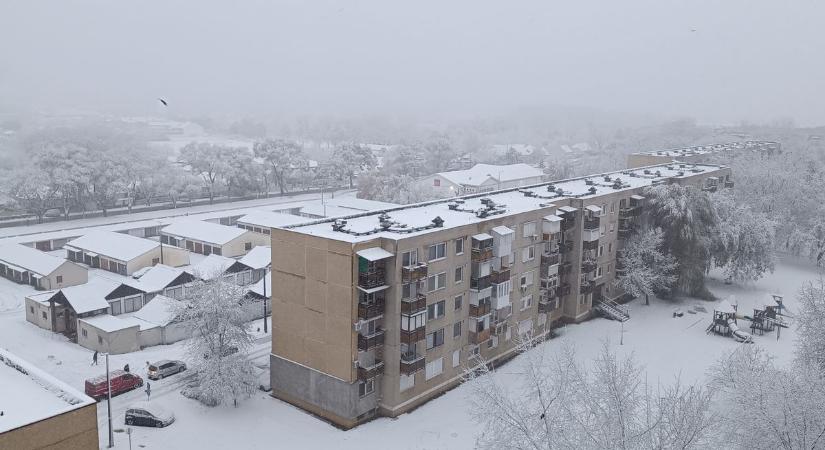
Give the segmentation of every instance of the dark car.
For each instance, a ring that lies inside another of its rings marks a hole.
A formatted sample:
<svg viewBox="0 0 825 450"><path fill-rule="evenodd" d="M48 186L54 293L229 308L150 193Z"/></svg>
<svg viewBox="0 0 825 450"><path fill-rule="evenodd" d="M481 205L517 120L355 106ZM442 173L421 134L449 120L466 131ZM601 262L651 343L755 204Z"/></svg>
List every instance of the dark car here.
<svg viewBox="0 0 825 450"><path fill-rule="evenodd" d="M128 425L152 427L165 427L173 423L176 420L174 414L155 404L147 402L140 402L130 406L126 411L125 416L125 424Z"/></svg>

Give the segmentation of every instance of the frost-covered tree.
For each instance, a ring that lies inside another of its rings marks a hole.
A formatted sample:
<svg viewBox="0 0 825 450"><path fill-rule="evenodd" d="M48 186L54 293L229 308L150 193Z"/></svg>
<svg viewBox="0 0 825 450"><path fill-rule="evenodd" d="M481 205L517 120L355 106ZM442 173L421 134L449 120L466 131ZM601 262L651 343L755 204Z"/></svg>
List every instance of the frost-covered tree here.
<svg viewBox="0 0 825 450"><path fill-rule="evenodd" d="M193 142L180 149L179 162L182 164L189 167L193 173L201 177L209 193L210 203L214 201L217 186L226 173L227 168L223 158L226 151L226 147L214 144Z"/></svg>
<svg viewBox="0 0 825 450"><path fill-rule="evenodd" d="M676 288L689 295L707 298L714 297L705 287L704 277L711 265L713 245L718 229L719 218L709 196L704 192L693 186L683 186L676 184L663 184L647 188L646 193L650 207L649 216L653 226L661 228L664 233L665 253L673 256L678 264Z"/></svg>
<svg viewBox="0 0 825 450"><path fill-rule="evenodd" d="M678 380L670 385L649 385L643 370L633 357L618 358L606 342L596 359L589 364L579 362L571 346L566 345L556 357L548 357L542 347L526 351L515 364L521 363L521 375L516 382L502 383L484 361L467 372L471 383L471 415L483 430L477 438L476 447L486 449L625 449L706 448L714 442L712 438L715 422L710 410L711 394L700 385L683 385Z"/></svg>
<svg viewBox="0 0 825 450"><path fill-rule="evenodd" d="M47 211L53 207L57 198L57 193L50 184L41 179L40 172L30 167L17 171L13 172L9 181L9 190L8 195L17 207L37 217L38 223L42 223L44 217Z"/></svg>
<svg viewBox="0 0 825 450"><path fill-rule="evenodd" d="M357 174L361 172L370 170L376 166L376 159L372 152L368 147L353 143L343 143L337 145L332 155L331 160L339 175L339 176L348 180L350 189L354 187L354 179Z"/></svg>
<svg viewBox="0 0 825 450"><path fill-rule="evenodd" d="M719 228L713 252L714 264L719 267L723 268L725 275L729 280L744 281L755 281L763 276L768 271L773 272L775 265L775 233L776 223L765 215L754 211L749 206L742 204L737 204L731 192L726 190L710 196L719 218Z"/></svg>
<svg viewBox="0 0 825 450"><path fill-rule="evenodd" d="M375 172L370 172L358 178L358 198L402 204L407 204L420 202L437 198L433 190L426 186L418 185L412 177L403 175L386 175Z"/></svg>
<svg viewBox="0 0 825 450"><path fill-rule="evenodd" d="M825 381L822 377L821 369L806 365L795 365L789 368L778 367L764 350L752 345L738 346L730 356L718 362L711 370L711 386L717 394L717 405L725 427L717 437L716 446L720 448L760 449L825 449Z"/></svg>
<svg viewBox="0 0 825 450"><path fill-rule="evenodd" d="M242 306L244 292L241 287L218 278L207 281L199 281L187 289L186 298L174 312L191 337L186 344L186 353L195 374L195 381L185 389L184 394L210 406L217 406L231 401L236 405L238 400L248 397L254 392L256 381L253 367L246 354L251 346L252 338L249 332Z"/></svg>
<svg viewBox="0 0 825 450"><path fill-rule="evenodd" d="M441 136L430 139L424 146L425 150L427 168L430 173L442 172L448 169L450 163L457 155L457 151L455 150L446 136Z"/></svg>
<svg viewBox="0 0 825 450"><path fill-rule="evenodd" d="M267 140L255 143L253 149L255 157L263 159L265 163L270 167L269 171L275 183L279 188L281 194L287 193L287 179L290 173L297 167L301 167L306 165L306 159L303 153L302 147L297 143L293 141L281 139L265 139Z"/></svg>
<svg viewBox="0 0 825 450"><path fill-rule="evenodd" d="M663 253L664 235L660 229L646 229L635 234L630 238L618 257L618 264L622 269L615 281L616 286L634 297L645 296L645 304L649 305L649 296L657 293L662 294L668 294L676 281L676 273L678 266L673 256Z"/></svg>
<svg viewBox="0 0 825 450"><path fill-rule="evenodd" d="M810 282L803 286L798 294L799 304L799 311L796 317L796 321L798 329L797 336L797 347L796 360L801 365L813 365L825 374L825 278L820 278L816 281Z"/></svg>

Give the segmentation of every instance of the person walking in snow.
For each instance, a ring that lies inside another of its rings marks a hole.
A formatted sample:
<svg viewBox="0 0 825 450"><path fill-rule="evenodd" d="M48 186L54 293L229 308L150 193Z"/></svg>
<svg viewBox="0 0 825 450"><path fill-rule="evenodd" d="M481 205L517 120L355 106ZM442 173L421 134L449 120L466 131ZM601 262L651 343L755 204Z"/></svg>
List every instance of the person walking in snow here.
<svg viewBox="0 0 825 450"><path fill-rule="evenodd" d="M93 355L92 362L91 366L92 365L98 365L98 352L96 349Z"/></svg>
<svg viewBox="0 0 825 450"><path fill-rule="evenodd" d="M150 383L148 382L147 381L145 390L147 397L147 402L150 398L150 396L151 390Z"/></svg>

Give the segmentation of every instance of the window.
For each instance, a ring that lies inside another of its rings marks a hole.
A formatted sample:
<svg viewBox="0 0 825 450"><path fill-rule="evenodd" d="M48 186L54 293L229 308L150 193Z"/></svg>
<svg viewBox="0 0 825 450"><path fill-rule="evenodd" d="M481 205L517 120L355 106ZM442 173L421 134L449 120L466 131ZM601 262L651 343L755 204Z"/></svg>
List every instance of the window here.
<svg viewBox="0 0 825 450"><path fill-rule="evenodd" d="M443 370L443 358L438 358L438 359L430 362L426 364L425 371L425 379L429 380L434 377L441 374Z"/></svg>
<svg viewBox="0 0 825 450"><path fill-rule="evenodd" d="M612 253L612 242L610 243L608 243L608 253Z"/></svg>
<svg viewBox="0 0 825 450"><path fill-rule="evenodd" d="M428 253L428 261L432 261L444 258L446 255L446 243L441 243L429 246Z"/></svg>
<svg viewBox="0 0 825 450"><path fill-rule="evenodd" d="M531 294L530 296L524 297L521 300L521 305L520 310L523 311L531 307L533 303L533 297Z"/></svg>
<svg viewBox="0 0 825 450"><path fill-rule="evenodd" d="M81 333L84 338L87 338L88 336L87 330L85 328L81 330Z"/></svg>
<svg viewBox="0 0 825 450"><path fill-rule="evenodd" d="M455 297L454 302L454 310L459 310L462 308L463 304L463 295L459 295Z"/></svg>
<svg viewBox="0 0 825 450"><path fill-rule="evenodd" d="M455 268L455 272L454 276L455 282L456 284L460 284L463 280L463 272L464 266L460 266Z"/></svg>
<svg viewBox="0 0 825 450"><path fill-rule="evenodd" d="M462 329L462 323L460 320L459 322L455 322L453 326L453 335L454 339L457 339L461 337Z"/></svg>
<svg viewBox="0 0 825 450"><path fill-rule="evenodd" d="M445 299L438 302L428 305L427 310L427 319L432 320L440 318L444 316L445 312Z"/></svg>
<svg viewBox="0 0 825 450"><path fill-rule="evenodd" d="M533 284L534 277L534 273L535 272L531 271L525 273L521 275L520 280L520 286L529 286Z"/></svg>
<svg viewBox="0 0 825 450"><path fill-rule="evenodd" d="M584 294L580 294L579 297L579 305L582 305L586 303L586 298Z"/></svg>
<svg viewBox="0 0 825 450"><path fill-rule="evenodd" d="M415 375L413 374L410 375L400 374L400 391L402 392L408 390L414 386L415 379Z"/></svg>
<svg viewBox="0 0 825 450"><path fill-rule="evenodd" d="M407 283L402 285L402 298L407 299L407 298L411 298L412 292L412 285L411 283Z"/></svg>
<svg viewBox="0 0 825 450"><path fill-rule="evenodd" d="M468 358L470 358L478 356L480 352L479 346L474 346L470 348L468 352Z"/></svg>
<svg viewBox="0 0 825 450"><path fill-rule="evenodd" d="M457 367L460 363L460 350L454 350L452 354L452 366L453 368Z"/></svg>
<svg viewBox="0 0 825 450"><path fill-rule="evenodd" d="M110 308L111 312L110 314L114 315L118 315L122 313L122 306L120 301L115 301L110 303Z"/></svg>
<svg viewBox="0 0 825 450"><path fill-rule="evenodd" d="M615 225L614 223L610 223L610 227L609 229L610 233L613 233L615 230Z"/></svg>
<svg viewBox="0 0 825 450"><path fill-rule="evenodd" d="M536 235L536 222L525 222L522 227L523 237L528 237Z"/></svg>
<svg viewBox="0 0 825 450"><path fill-rule="evenodd" d="M604 236L606 233L606 225L601 225L600 230L600 236Z"/></svg>
<svg viewBox="0 0 825 450"><path fill-rule="evenodd" d="M58 284L63 283L63 277L62 275L58 275L56 278L56 281Z"/></svg>
<svg viewBox="0 0 825 450"><path fill-rule="evenodd" d="M438 187L440 187L440 179L436 178L433 181L433 186Z"/></svg>
<svg viewBox="0 0 825 450"><path fill-rule="evenodd" d="M606 203L601 206L602 212L601 210L601 215L605 215L607 212L607 207Z"/></svg>
<svg viewBox="0 0 825 450"><path fill-rule="evenodd" d="M490 348L496 348L498 344L498 336L492 336L487 342L487 347Z"/></svg>
<svg viewBox="0 0 825 450"><path fill-rule="evenodd" d="M428 285L428 291L432 292L433 291L445 288L446 286L446 272L441 272L443 273L436 274L428 277L427 281Z"/></svg>
<svg viewBox="0 0 825 450"><path fill-rule="evenodd" d="M608 264L607 269L607 273L611 273L611 264ZM609 290L609 285L608 288Z"/></svg>
<svg viewBox="0 0 825 450"><path fill-rule="evenodd" d="M42 313L42 317L43 319L47 319L47 314L44 310Z"/></svg>
<svg viewBox="0 0 825 450"><path fill-rule="evenodd" d="M612 202L610 205L610 212L611 214L615 212L615 202Z"/></svg>
<svg viewBox="0 0 825 450"><path fill-rule="evenodd" d="M245 251L248 251L252 249L252 243L250 242L246 242L245 244L244 242L244 247Z"/></svg>
<svg viewBox="0 0 825 450"><path fill-rule="evenodd" d="M418 263L417 250L411 250L402 253L402 266L409 266L414 265Z"/></svg>
<svg viewBox="0 0 825 450"><path fill-rule="evenodd" d="M427 350L429 350L439 346L443 345L444 341L444 330L443 328L431 333L427 334L426 337Z"/></svg>
<svg viewBox="0 0 825 450"><path fill-rule="evenodd" d="M359 382L359 397L363 397L370 394L374 392L374 377L364 381Z"/></svg>
<svg viewBox="0 0 825 450"><path fill-rule="evenodd" d="M522 262L532 261L535 257L535 247L531 245L532 246L524 247L522 250Z"/></svg>
<svg viewBox="0 0 825 450"><path fill-rule="evenodd" d="M604 252L604 245L600 245L598 249L598 257L599 257L603 256Z"/></svg>
<svg viewBox="0 0 825 450"><path fill-rule="evenodd" d="M455 239L454 244L455 253L456 255L460 255L464 253L464 239L463 237L461 238Z"/></svg>
<svg viewBox="0 0 825 450"><path fill-rule="evenodd" d="M412 331L425 326L426 322L426 314L424 312L411 316L401 315L401 329L405 331Z"/></svg>
<svg viewBox="0 0 825 450"><path fill-rule="evenodd" d="M603 273L603 267L599 266L598 268L597 266L597 272L596 276L597 278L602 277Z"/></svg>
<svg viewBox="0 0 825 450"><path fill-rule="evenodd" d="M30 306L30 313L33 314L34 314L35 310L34 312L34 307L32 306Z"/></svg>
<svg viewBox="0 0 825 450"><path fill-rule="evenodd" d="M98 336L98 344L102 345L103 343L103 339L99 334Z"/></svg>

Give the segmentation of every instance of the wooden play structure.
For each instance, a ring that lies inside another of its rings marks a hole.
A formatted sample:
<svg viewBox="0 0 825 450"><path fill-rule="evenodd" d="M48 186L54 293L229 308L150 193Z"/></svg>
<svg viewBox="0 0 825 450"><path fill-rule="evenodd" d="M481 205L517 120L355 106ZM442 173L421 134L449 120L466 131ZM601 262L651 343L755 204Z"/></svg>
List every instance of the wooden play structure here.
<svg viewBox="0 0 825 450"><path fill-rule="evenodd" d="M707 333L714 333L719 335L731 337L740 342L752 343L753 339L752 335L740 329L737 323L737 308L726 300L721 302L714 310L713 315L713 320L706 330Z"/></svg>
<svg viewBox="0 0 825 450"><path fill-rule="evenodd" d="M785 308L783 302L783 297L776 294L772 294L773 304L766 303L762 308L754 308L753 316L744 316L744 318L751 321L751 333L762 335L766 332L777 331L777 340L779 339L782 328L787 328L788 324L785 318Z"/></svg>

